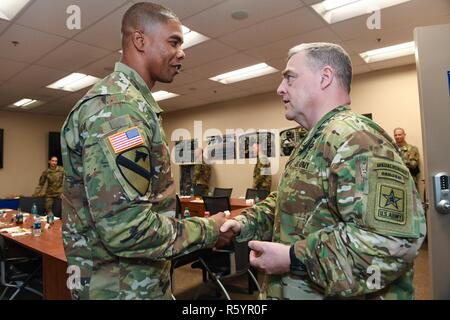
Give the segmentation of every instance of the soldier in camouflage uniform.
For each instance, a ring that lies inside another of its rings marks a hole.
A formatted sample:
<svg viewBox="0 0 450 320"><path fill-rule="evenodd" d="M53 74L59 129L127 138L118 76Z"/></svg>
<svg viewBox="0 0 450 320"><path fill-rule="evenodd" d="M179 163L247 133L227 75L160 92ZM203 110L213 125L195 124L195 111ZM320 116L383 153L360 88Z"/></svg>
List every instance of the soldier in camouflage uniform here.
<svg viewBox="0 0 450 320"><path fill-rule="evenodd" d="M193 175L192 182L194 186L198 186L204 190L204 194L200 195L207 195L209 188L209 183L211 176L211 165L204 160L203 155L203 151L200 147L194 151L196 156L195 163L193 169Z"/></svg>
<svg viewBox="0 0 450 320"><path fill-rule="evenodd" d="M251 264L265 271L266 277L262 298L275 299L310 299L339 298L378 299L414 299L413 274L413 263L426 233L424 213L414 182L402 160L393 141L383 129L366 117L355 114L350 108L351 60L343 49L337 45L322 43L311 43L292 48L289 53L289 59L277 94L282 96L286 111L286 118L297 122L309 130L307 137L296 147L287 163L276 192L271 193L265 201L255 205L221 227L221 231L233 230L238 235L237 240L257 239L249 242Z"/></svg>
<svg viewBox="0 0 450 320"><path fill-rule="evenodd" d="M55 199L60 198L63 191L63 185L64 171L63 167L57 165L58 163L58 159L56 156L52 156L49 161L49 167L44 171L40 177L38 186L36 188L32 196L39 197L46 197L46 202L45 206L46 212L52 211L53 205Z"/></svg>
<svg viewBox="0 0 450 320"><path fill-rule="evenodd" d="M99 82L74 106L62 128L62 150L65 167L65 177L63 201L63 240L69 267L80 271L80 276L69 283L73 299L171 299L170 274L170 257L214 245L218 238L218 227L226 220L223 215L210 218L191 218L180 221L165 214L175 210L175 188L170 169L168 145L161 124L161 110L155 101L150 90L156 81L171 82L181 67L181 62L185 55L182 49L183 35L180 21L173 12L161 6L150 3L138 3L129 8L122 19L122 61L116 63L114 72Z"/></svg>
<svg viewBox="0 0 450 320"><path fill-rule="evenodd" d="M420 171L420 157L419 153L418 148L412 145L408 144L405 140L406 133L403 128L395 128L394 131L394 138L396 142L398 148L400 149L404 163L405 163L414 179L417 188L418 185L418 179Z"/></svg>
<svg viewBox="0 0 450 320"><path fill-rule="evenodd" d="M259 149L261 149L260 145L257 143L253 145L254 152L257 156L257 162L254 168L253 175L253 188L257 189L266 190L270 192L272 177L270 170L270 162L266 155Z"/></svg>

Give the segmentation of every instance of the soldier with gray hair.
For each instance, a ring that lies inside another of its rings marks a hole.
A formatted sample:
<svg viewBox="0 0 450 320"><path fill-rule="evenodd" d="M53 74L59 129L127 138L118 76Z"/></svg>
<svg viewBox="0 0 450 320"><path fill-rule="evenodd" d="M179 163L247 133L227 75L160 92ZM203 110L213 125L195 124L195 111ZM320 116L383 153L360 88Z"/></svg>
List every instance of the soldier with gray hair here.
<svg viewBox="0 0 450 320"><path fill-rule="evenodd" d="M283 100L286 118L296 122L309 130L308 135L293 151L282 176L277 191L271 193L265 201L255 205L221 227L221 231L234 230L238 241L250 240L250 264L266 272L265 287L262 298L275 299L312 299L335 298L380 299L414 299L413 274L413 264L426 233L424 213L414 182L402 160L394 142L382 128L367 118L351 111L349 95L352 77L352 66L348 55L339 45L324 43L301 44L290 50L287 66L283 72L283 79L277 91Z"/></svg>
<svg viewBox="0 0 450 320"><path fill-rule="evenodd" d="M72 298L77 299L171 299L170 270L170 257L215 245L219 238L219 228L226 219L224 215L215 215L209 219L196 217L179 221L169 215L175 211L175 187L170 168L170 160L166 138L161 122L162 111L156 102L150 90L157 81L170 83L179 72L185 55L181 47L183 40L182 25L174 13L165 7L150 3L137 3L129 8L123 17L122 28L122 43L123 53L121 62L116 63L114 72L93 86L71 111L62 128L61 144L65 168L65 178L63 200L63 236L65 252L69 265L79 268L81 277L79 282L71 288Z"/></svg>

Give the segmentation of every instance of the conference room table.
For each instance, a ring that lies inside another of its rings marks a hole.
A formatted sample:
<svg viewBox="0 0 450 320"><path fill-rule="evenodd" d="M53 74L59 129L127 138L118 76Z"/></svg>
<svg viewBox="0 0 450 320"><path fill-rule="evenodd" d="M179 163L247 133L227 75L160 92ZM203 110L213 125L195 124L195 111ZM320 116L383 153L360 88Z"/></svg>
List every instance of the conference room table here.
<svg viewBox="0 0 450 320"><path fill-rule="evenodd" d="M67 260L64 252L62 236L62 224L61 220L55 220L54 224L47 227L47 222L42 222L42 231L40 236L36 237L30 234L14 236L10 233L2 232L3 229L19 226L14 221L16 210L11 210L4 213L0 213L0 236L4 237L5 239L37 253L42 256L43 295L43 299L48 300L67 300L71 299L70 292L67 287L67 281L69 274L67 274ZM24 213L24 223L20 225L22 227L31 230L32 218L30 214ZM231 211L231 217L238 215L243 208L239 208ZM239 205L241 202L234 202Z"/></svg>
<svg viewBox="0 0 450 320"><path fill-rule="evenodd" d="M201 197L189 196L180 196L182 213L187 206L191 216L199 216L203 217L205 209L204 203ZM246 199L238 198L230 198L231 210L239 210L250 207L254 204L246 201Z"/></svg>

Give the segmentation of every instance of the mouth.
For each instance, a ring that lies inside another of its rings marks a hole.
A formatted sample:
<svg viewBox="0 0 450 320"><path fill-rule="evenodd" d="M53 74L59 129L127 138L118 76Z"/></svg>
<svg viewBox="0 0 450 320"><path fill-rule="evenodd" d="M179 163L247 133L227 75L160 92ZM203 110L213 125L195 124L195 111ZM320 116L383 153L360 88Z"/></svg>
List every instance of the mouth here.
<svg viewBox="0 0 450 320"><path fill-rule="evenodd" d="M176 69L176 73L179 74L181 72L182 64L173 64L172 67Z"/></svg>

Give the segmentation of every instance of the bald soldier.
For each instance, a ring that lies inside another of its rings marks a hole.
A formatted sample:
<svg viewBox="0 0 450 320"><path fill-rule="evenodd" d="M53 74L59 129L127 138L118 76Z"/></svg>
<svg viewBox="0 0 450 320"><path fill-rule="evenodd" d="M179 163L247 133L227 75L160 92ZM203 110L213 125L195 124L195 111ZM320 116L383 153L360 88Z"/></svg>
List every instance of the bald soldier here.
<svg viewBox="0 0 450 320"><path fill-rule="evenodd" d="M58 166L58 159L56 156L52 156L49 161L48 168L41 174L38 185L35 190L33 194L34 197L45 197L46 199L45 208L47 213L53 210L53 204L56 199L60 198L63 190L63 186L64 170L62 166Z"/></svg>
<svg viewBox="0 0 450 320"><path fill-rule="evenodd" d="M292 152L279 183L277 192L272 192L266 200L245 211L233 220L229 220L221 227L221 231L234 230L240 240L257 239L249 242L251 264L267 273L262 299L311 299L340 298L375 299L414 299L413 274L413 263L426 233L424 213L414 182L393 141L383 129L369 119L351 111L349 94L352 76L352 68L349 56L340 46L327 43L300 44L289 51L288 60L278 92L284 103L285 117L300 124L309 131L307 136Z"/></svg>
<svg viewBox="0 0 450 320"><path fill-rule="evenodd" d="M399 149L400 149L404 162L408 168L415 181L416 187L418 186L418 179L420 171L420 157L419 152L417 147L412 145L408 144L405 139L406 135L404 128L395 128L394 131L394 138Z"/></svg>
<svg viewBox="0 0 450 320"><path fill-rule="evenodd" d="M183 40L182 25L174 13L168 9L152 3L137 3L129 8L122 19L122 60L116 64L114 72L99 82L74 106L62 128L62 154L66 165L63 202L63 237L65 251L69 266L80 271L80 279L69 284L73 299L171 299L170 274L170 257L214 245L218 241L219 227L225 220L224 215L215 215L211 218L193 218L180 221L169 216L175 209L175 187L170 168L169 150L161 122L162 111L154 99L150 90L156 82L170 83L179 72L185 55L181 47Z"/></svg>

